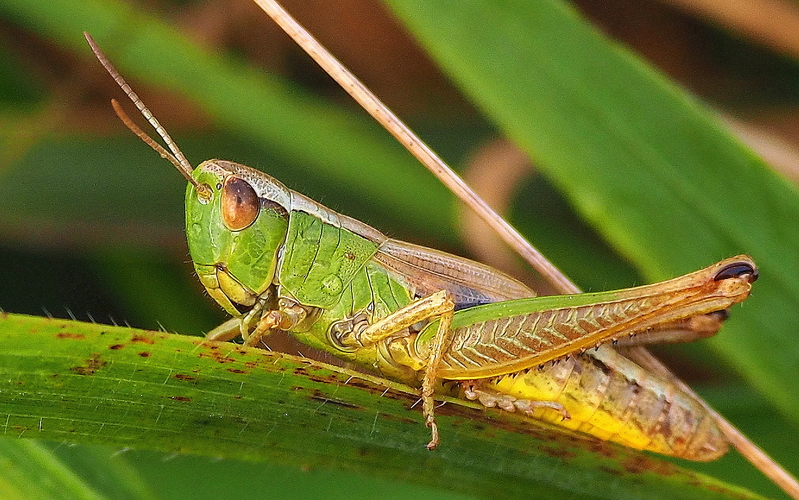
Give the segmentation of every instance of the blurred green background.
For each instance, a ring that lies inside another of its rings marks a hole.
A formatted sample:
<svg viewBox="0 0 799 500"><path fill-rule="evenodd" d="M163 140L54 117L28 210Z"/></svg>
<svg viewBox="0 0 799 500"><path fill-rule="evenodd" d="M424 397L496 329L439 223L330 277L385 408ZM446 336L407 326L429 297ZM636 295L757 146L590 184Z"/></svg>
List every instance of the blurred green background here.
<svg viewBox="0 0 799 500"><path fill-rule="evenodd" d="M792 470L798 470L796 365L797 265L796 187L773 174L705 117L706 110L662 81L625 51L638 54L708 104L730 116L767 150L774 165L793 167L799 70L791 49L745 27L715 24L723 15L653 2L518 3L501 7L516 25L478 4L379 2L349 0L344 2L286 1L287 8L458 170L482 155L470 174L487 188L513 184L508 193L492 194L513 206L511 220L585 290L615 289L687 272L736 253L751 253L764 271L750 302L737 309L718 341L658 350L666 360L716 407ZM194 278L182 231L184 180L117 122L107 101L122 95L91 56L80 32L89 30L195 164L214 156L258 167L327 206L368 223L391 236L487 261L493 251L461 243L486 238L459 221L459 209L451 197L254 6L243 0L125 3L97 0L81 2L0 1L0 306L4 311L114 323L200 335L225 319ZM133 467L160 498L262 497L257 485L268 483L274 497L357 498L356 480L368 496L449 495L326 471L304 472L286 468L140 453L58 448L71 463L96 461L98 454ZM715 476L768 494L780 495L734 453L718 462L697 467ZM511 182L500 162L514 150L493 141L509 135L545 175L526 173ZM772 18L775 32L793 20L787 15ZM534 65L513 52L529 48ZM665 173L663 164L686 170ZM407 30L424 40L423 50Z"/></svg>

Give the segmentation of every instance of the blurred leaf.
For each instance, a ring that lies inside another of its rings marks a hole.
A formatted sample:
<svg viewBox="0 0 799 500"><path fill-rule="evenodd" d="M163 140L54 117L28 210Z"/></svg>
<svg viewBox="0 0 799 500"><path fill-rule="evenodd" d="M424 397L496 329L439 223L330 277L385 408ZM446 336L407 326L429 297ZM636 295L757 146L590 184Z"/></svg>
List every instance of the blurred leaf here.
<svg viewBox="0 0 799 500"><path fill-rule="evenodd" d="M101 500L106 498L95 491L67 468L43 446L33 441L0 439L0 464L3 472L0 476L0 496L7 500L40 500L52 499Z"/></svg>
<svg viewBox="0 0 799 500"><path fill-rule="evenodd" d="M703 106L582 21L568 5L553 1L508 1L500 5L474 0L437 0L422 2L387 0L390 4L465 92L521 146L560 189L567 194L579 211L652 280L669 278L737 253L752 254L762 274L749 302L733 311L733 318L712 344L754 385L763 391L796 426L799 422L799 403L796 386L799 351L795 330L799 318L799 231L799 192L729 135Z"/></svg>
<svg viewBox="0 0 799 500"><path fill-rule="evenodd" d="M116 449L99 446L65 446L61 443L56 446L51 446L53 454L57 457L77 475L94 489L108 498L116 500L155 500L160 497L154 493L150 485L145 482L145 477L127 458L128 454L121 453Z"/></svg>
<svg viewBox="0 0 799 500"><path fill-rule="evenodd" d="M0 12L39 31L64 47L69 47L85 57L88 64L96 64L82 35L83 31L90 32L100 46L126 77L175 90L191 98L227 129L255 141L291 161L307 175L317 176L346 185L369 200L371 207L379 212L385 207L403 207L402 216L417 223L421 231L433 234L449 231L446 215L439 226L429 218L430 213L449 212L452 198L443 187L417 167L412 157L364 113L347 112L288 84L275 76L191 44L187 38L157 19L124 3L111 0L88 0L77 5L69 0L56 0L45 2L18 2L5 0L0 3ZM385 189L385 178L400 186L412 186L417 195L411 201L401 189Z"/></svg>

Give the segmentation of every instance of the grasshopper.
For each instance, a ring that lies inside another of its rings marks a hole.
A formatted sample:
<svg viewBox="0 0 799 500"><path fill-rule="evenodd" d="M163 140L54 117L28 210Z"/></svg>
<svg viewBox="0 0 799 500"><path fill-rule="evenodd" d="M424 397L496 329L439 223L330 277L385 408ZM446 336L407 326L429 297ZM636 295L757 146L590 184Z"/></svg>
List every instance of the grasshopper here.
<svg viewBox="0 0 799 500"><path fill-rule="evenodd" d="M758 273L752 259L742 254L690 274L660 283L612 292L541 297L516 279L478 262L389 238L368 225L328 209L258 170L225 160L208 160L193 168L164 129L87 34L96 56L169 147L168 152L134 124L115 100L113 109L131 130L176 167L188 181L186 193L186 231L192 262L205 289L233 318L207 334L210 340L230 340L240 336L246 345L255 345L274 331L288 332L304 343L383 376L420 388L425 422L431 430L430 450L440 444L434 413L434 394L445 391L509 411L517 411L631 447L694 460L712 460L727 451L725 437L701 403L670 381L647 372L605 344L663 336L706 336L718 331L731 306L747 298ZM444 386L443 381L456 381L454 389Z"/></svg>

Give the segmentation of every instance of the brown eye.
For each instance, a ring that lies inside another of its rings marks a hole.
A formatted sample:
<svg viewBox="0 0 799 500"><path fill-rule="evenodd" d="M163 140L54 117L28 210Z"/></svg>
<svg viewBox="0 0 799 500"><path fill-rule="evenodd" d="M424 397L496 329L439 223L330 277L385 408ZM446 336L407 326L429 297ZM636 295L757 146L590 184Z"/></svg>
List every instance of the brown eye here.
<svg viewBox="0 0 799 500"><path fill-rule="evenodd" d="M221 210L223 220L228 229L235 231L241 230L252 224L258 216L260 205L259 198L249 183L242 179L234 176L231 176L225 179L221 195Z"/></svg>

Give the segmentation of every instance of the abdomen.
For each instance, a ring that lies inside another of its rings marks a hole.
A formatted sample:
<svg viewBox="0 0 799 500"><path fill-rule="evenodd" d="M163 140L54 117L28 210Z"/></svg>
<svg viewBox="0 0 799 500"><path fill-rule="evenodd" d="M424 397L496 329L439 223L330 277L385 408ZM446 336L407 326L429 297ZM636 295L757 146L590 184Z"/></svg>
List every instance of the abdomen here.
<svg viewBox="0 0 799 500"><path fill-rule="evenodd" d="M532 417L634 448L697 461L712 461L727 452L728 444L711 415L693 398L674 385L655 376L609 348L602 348L582 355L569 357L554 364L550 363L541 369L533 369L497 377L480 386L521 399L561 403L572 417L565 421L557 411L548 409L533 409Z"/></svg>

